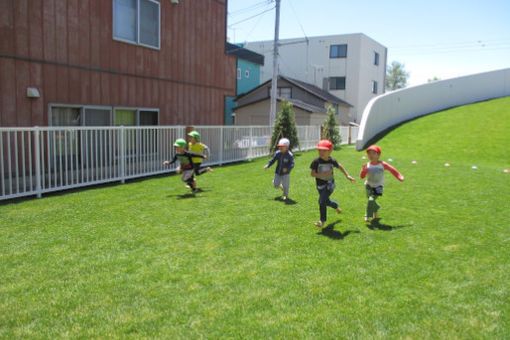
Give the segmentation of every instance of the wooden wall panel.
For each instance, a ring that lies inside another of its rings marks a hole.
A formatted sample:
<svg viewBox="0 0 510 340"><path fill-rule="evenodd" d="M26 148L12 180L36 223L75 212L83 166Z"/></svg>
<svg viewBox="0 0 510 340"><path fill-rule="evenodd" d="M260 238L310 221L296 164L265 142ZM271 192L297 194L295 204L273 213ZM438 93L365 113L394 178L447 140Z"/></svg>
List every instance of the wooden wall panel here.
<svg viewBox="0 0 510 340"><path fill-rule="evenodd" d="M15 64L16 72L15 80L16 79L16 122L16 126L26 127L32 125L30 121L30 102L27 97L27 89L30 85L30 63L23 61L16 60Z"/></svg>
<svg viewBox="0 0 510 340"><path fill-rule="evenodd" d="M167 1L161 1L161 49L157 50L112 40L112 1L51 0L32 2L28 0L1 0L0 5L0 17L2 25L0 32L0 52L15 56L1 59L0 85L2 90L0 108L0 124L11 124L30 123L44 125L48 123L48 103L148 107L160 109L160 124L223 124L223 101L225 95L233 95L235 90L235 58L224 54L226 6L215 0L191 1L181 1L177 6ZM39 99L26 99L27 86L37 87L42 95ZM17 118L8 112L27 112Z"/></svg>
<svg viewBox="0 0 510 340"><path fill-rule="evenodd" d="M55 0L55 43L56 61L62 63L66 63L68 62L67 25L67 0Z"/></svg>
<svg viewBox="0 0 510 340"><path fill-rule="evenodd" d="M28 24L27 11L28 7L27 0L16 0L14 8L14 39L15 53L20 56L25 56L25 57L29 55L28 50Z"/></svg>
<svg viewBox="0 0 510 340"><path fill-rule="evenodd" d="M43 37L43 56L45 60L53 61L56 60L56 30L55 7L55 3L52 1L43 1L42 17L42 21L43 29L42 27Z"/></svg>
<svg viewBox="0 0 510 340"><path fill-rule="evenodd" d="M39 1L32 1L28 7L28 11L29 25L28 29L29 37L28 41L29 43L29 55L31 58L42 59L43 57L43 36L42 13L42 3Z"/></svg>
<svg viewBox="0 0 510 340"><path fill-rule="evenodd" d="M16 126L16 83L15 85L16 74L15 61L11 59L2 59L0 61L0 82L0 126L4 127L11 126Z"/></svg>
<svg viewBox="0 0 510 340"><path fill-rule="evenodd" d="M32 125L42 126L46 125L45 120L44 114L45 112L44 101L39 98L37 99L28 99L30 106L30 112L31 114L28 122L28 126L34 126ZM30 86L39 89L42 99L45 95L44 91L43 78L43 65L39 63L29 63Z"/></svg>
<svg viewBox="0 0 510 340"><path fill-rule="evenodd" d="M14 43L14 0L2 0L0 3L0 21L1 25L0 34L0 52L7 54L15 54Z"/></svg>

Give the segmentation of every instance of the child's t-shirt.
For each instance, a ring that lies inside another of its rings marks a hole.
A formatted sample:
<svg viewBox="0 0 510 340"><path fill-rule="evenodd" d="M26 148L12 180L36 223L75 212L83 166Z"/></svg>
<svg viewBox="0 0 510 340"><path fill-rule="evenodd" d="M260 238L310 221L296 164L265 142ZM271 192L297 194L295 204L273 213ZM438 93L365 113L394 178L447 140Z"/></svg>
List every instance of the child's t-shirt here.
<svg viewBox="0 0 510 340"><path fill-rule="evenodd" d="M268 168L269 167L277 161L278 162L275 171L276 174L281 175L286 175L291 173L289 172L293 169L294 165L294 156L290 150L288 150L284 153L283 153L279 150L277 151L276 151L272 158L267 164ZM283 172L284 167L288 171L284 172Z"/></svg>
<svg viewBox="0 0 510 340"><path fill-rule="evenodd" d="M395 168L383 161L379 161L376 165L369 162L367 164L366 170L362 170L359 177L363 178L367 177L366 182L365 180L365 185L369 185L370 187L375 188L379 186L384 186L385 184L384 170L388 170L398 179L402 181L403 177Z"/></svg>
<svg viewBox="0 0 510 340"><path fill-rule="evenodd" d="M183 170L188 170L193 169L193 163L192 159L195 157L203 158L203 155L193 153L186 151L184 153L180 154L179 153L175 154L172 160L169 164L174 164L178 159L180 163L180 168Z"/></svg>
<svg viewBox="0 0 510 340"><path fill-rule="evenodd" d="M310 169L315 170L318 174L326 172L335 168L340 168L339 164L335 159L331 157L327 160L323 160L321 157L314 159L310 166ZM317 186L321 186L326 184L329 182L334 182L334 178L333 173L331 175L325 178L315 178Z"/></svg>
<svg viewBox="0 0 510 340"><path fill-rule="evenodd" d="M206 145L200 142L198 142L194 144L190 142L188 146L189 151L196 154L201 154L203 153L203 149L206 149L207 147ZM193 157L192 160L194 164L200 163L202 162L202 158L198 157Z"/></svg>

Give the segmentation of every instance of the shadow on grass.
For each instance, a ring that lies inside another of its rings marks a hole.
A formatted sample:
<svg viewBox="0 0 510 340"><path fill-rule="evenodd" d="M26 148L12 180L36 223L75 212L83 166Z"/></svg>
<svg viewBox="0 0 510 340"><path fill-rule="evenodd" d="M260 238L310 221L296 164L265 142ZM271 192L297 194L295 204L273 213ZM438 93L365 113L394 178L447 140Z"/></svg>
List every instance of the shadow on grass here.
<svg viewBox="0 0 510 340"><path fill-rule="evenodd" d="M195 193L191 192L185 194L167 195L167 198L172 198L174 197L178 199L198 198L206 197L201 195L199 196L197 196L197 194L209 191L211 191L207 189L197 188L198 189L194 192Z"/></svg>
<svg viewBox="0 0 510 340"><path fill-rule="evenodd" d="M289 198L286 200L284 200L282 196L278 196L273 199L276 201L277 201L285 203L287 205L293 205L297 204L297 201L292 200L294 199Z"/></svg>
<svg viewBox="0 0 510 340"><path fill-rule="evenodd" d="M317 235L321 235L336 240L342 240L350 234L353 233L360 233L360 231L358 230L348 230L344 232L338 231L334 229L335 225L341 222L340 218L339 220L336 221L325 226L322 230L317 233Z"/></svg>
<svg viewBox="0 0 510 340"><path fill-rule="evenodd" d="M367 225L369 229L374 230L376 229L384 231L390 231L406 227L407 226L393 226L385 224L380 223L380 218L375 218Z"/></svg>

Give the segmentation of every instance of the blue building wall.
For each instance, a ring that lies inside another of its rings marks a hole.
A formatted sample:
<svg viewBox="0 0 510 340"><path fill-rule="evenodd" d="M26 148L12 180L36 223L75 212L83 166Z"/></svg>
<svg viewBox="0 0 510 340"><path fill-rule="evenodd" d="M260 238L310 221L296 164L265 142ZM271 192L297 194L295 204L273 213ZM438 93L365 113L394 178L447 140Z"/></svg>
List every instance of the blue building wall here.
<svg viewBox="0 0 510 340"><path fill-rule="evenodd" d="M237 70L236 74L237 78L236 89L236 95L239 95L248 92L253 89L260 85L260 65L238 58L237 61ZM233 109L236 107L236 104L233 97L225 97L225 125L233 125L234 122L232 116Z"/></svg>

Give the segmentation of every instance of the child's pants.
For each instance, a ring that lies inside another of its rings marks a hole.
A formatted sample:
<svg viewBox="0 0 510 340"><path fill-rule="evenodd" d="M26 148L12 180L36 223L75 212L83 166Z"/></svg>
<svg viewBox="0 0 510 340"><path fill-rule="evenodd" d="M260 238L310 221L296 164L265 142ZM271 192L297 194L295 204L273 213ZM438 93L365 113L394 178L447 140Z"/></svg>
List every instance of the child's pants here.
<svg viewBox="0 0 510 340"><path fill-rule="evenodd" d="M199 176L204 173L207 172L207 168L201 168L202 163L195 163L193 164L194 168L194 171L195 175Z"/></svg>
<svg viewBox="0 0 510 340"><path fill-rule="evenodd" d="M190 170L183 170L181 178L182 181L186 183L193 189L194 174L194 170L192 169Z"/></svg>
<svg viewBox="0 0 510 340"><path fill-rule="evenodd" d="M327 208L328 206L333 208L336 209L338 208L338 203L330 199L330 196L333 192L333 190L328 189L328 185L325 185L320 188L318 186L319 197L320 219L321 222L325 222L327 219Z"/></svg>
<svg viewBox="0 0 510 340"><path fill-rule="evenodd" d="M380 206L376 201L376 199L380 196L382 196L382 185L381 187L373 188L367 184L366 187L366 193L368 200L366 210L366 217L372 218L374 213L375 213L379 210Z"/></svg>
<svg viewBox="0 0 510 340"><path fill-rule="evenodd" d="M280 186L280 183L283 187L283 194L284 196L288 196L290 181L290 174L282 175L276 174L276 172L273 181L273 185L276 189L277 188Z"/></svg>

